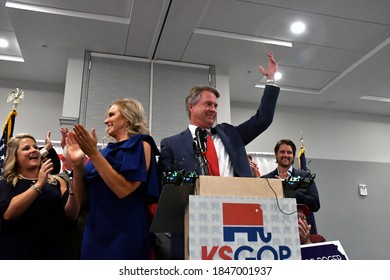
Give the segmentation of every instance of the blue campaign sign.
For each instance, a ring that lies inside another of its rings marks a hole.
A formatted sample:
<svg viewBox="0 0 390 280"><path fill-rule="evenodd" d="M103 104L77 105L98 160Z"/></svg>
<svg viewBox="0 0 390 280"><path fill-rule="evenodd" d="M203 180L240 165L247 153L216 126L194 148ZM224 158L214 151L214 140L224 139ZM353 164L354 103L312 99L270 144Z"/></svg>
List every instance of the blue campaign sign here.
<svg viewBox="0 0 390 280"><path fill-rule="evenodd" d="M327 241L329 242L313 243L314 244L301 245L301 256L302 260L348 260L347 254L345 252L340 242L338 241Z"/></svg>

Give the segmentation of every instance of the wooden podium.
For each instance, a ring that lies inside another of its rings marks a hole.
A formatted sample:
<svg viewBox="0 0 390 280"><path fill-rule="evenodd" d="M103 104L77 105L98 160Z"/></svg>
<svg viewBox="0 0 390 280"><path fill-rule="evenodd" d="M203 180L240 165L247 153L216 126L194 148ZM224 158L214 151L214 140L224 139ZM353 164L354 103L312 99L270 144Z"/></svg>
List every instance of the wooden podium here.
<svg viewBox="0 0 390 280"><path fill-rule="evenodd" d="M155 215L151 225L150 232L160 232L181 233L185 233L185 212L188 201L189 195L209 195L232 196L270 197L284 198L281 182L279 179L245 178L239 177L200 176L199 176L195 186L189 185L182 186L180 185L164 185Z"/></svg>
<svg viewBox="0 0 390 280"><path fill-rule="evenodd" d="M228 177L205 176L201 176L197 179L193 197L190 195L190 203L187 205L185 215L185 259L210 259L215 256L228 259L235 257L224 251L232 243L224 241L229 230L238 230L243 232L236 234L231 234L229 237L236 236L238 240L248 236L251 239L259 237L261 233L256 231L262 231L271 228L268 222L274 218L268 219L267 213L272 213L276 220L288 218L280 224L291 224L291 235L287 239L294 235L293 247L291 249L293 258L300 259L299 239L297 232L297 220L296 215L291 215L294 217L288 217L282 214L282 209L277 209L278 205L286 208L286 212L292 212L296 211L296 204L295 199L285 199L281 179ZM195 257L191 256L190 243L190 236L196 236L197 242L192 238L192 248L195 242L200 244ZM227 217L226 207L232 207L241 213L236 219ZM285 257L283 252L276 252L277 259ZM239 223L236 225L226 226L225 223L229 220L233 223ZM269 244L273 244L275 240L269 240ZM208 246L202 246L203 242L208 243ZM203 202L194 202L200 198ZM268 203L274 208L267 207ZM200 249L203 255L199 256ZM269 233L270 238L274 233ZM264 240L268 239L264 234ZM280 240L284 239L277 237Z"/></svg>
<svg viewBox="0 0 390 280"><path fill-rule="evenodd" d="M209 195L246 196L268 198L272 198L277 196L279 198L283 198L284 194L282 184L280 179L254 178L232 177L204 176L200 176L196 182L195 195Z"/></svg>
<svg viewBox="0 0 390 280"><path fill-rule="evenodd" d="M183 247L185 259L210 259L215 256L233 260L238 254L240 259L250 259L260 257L267 259L300 259L300 246L297 223L297 215L285 215L285 213L294 213L296 209L296 201L292 198L284 198L284 194L281 180L277 179L206 176L199 176L194 186L186 186L170 185L164 186L150 232L168 232L185 235ZM240 211L242 216L232 220L231 225L226 224L226 207ZM224 252L227 247L231 250L242 250L246 248L253 248L252 256L244 257L244 253L240 253ZM248 243L242 248L234 245L231 239L242 239L248 237L248 239L240 242ZM194 248L194 241L197 237L199 247L191 251L191 247ZM263 247L255 248L255 244L262 244ZM255 219L253 224L250 219L252 215ZM249 214L241 210L249 209ZM264 253L265 248L271 252ZM206 202L195 202L200 199ZM218 207L216 214L212 212ZM264 255L271 253L271 257ZM253 242L256 238L260 239Z"/></svg>

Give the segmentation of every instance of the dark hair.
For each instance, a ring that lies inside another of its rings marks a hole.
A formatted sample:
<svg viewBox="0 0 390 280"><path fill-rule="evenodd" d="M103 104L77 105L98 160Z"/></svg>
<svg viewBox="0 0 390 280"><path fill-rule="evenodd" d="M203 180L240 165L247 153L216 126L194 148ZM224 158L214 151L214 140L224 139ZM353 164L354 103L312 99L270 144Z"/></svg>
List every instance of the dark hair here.
<svg viewBox="0 0 390 280"><path fill-rule="evenodd" d="M275 146L274 151L275 155L277 154L280 148L280 146L284 144L285 145L291 146L293 152L293 156L295 159L296 151L296 147L294 143L289 139L282 139L278 141Z"/></svg>
<svg viewBox="0 0 390 280"><path fill-rule="evenodd" d="M191 104L196 105L199 101L201 97L202 92L204 91L208 91L212 92L218 99L220 96L220 94L217 89L209 86L194 86L190 91L190 92L186 98L185 103L186 101L186 109L188 112L188 116L190 117L189 105Z"/></svg>

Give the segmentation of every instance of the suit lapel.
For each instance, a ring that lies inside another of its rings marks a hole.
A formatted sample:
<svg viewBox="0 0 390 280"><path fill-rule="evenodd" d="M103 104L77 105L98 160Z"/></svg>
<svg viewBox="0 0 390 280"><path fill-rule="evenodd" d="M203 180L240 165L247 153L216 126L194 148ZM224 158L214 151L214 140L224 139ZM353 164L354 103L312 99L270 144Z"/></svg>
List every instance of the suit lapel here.
<svg viewBox="0 0 390 280"><path fill-rule="evenodd" d="M180 134L180 138L181 144L187 149L189 153L193 153L193 141L191 133L189 129L187 128L186 130L181 133Z"/></svg>
<svg viewBox="0 0 390 280"><path fill-rule="evenodd" d="M228 141L228 138L225 132L224 131L222 126L218 124L218 125L214 127L214 128L221 140L224 146L226 151L229 156L231 161L233 161L232 157L234 157L235 153L231 151L233 151L230 141Z"/></svg>
<svg viewBox="0 0 390 280"><path fill-rule="evenodd" d="M187 127L187 129L179 134L179 138L180 142L178 142L179 147L178 145L177 149L181 150L185 150L184 154L188 155L192 155L193 156L186 157L186 162L185 164L187 171L196 169L195 170L198 174L202 174L198 160L195 155L193 145L194 141L190 130Z"/></svg>

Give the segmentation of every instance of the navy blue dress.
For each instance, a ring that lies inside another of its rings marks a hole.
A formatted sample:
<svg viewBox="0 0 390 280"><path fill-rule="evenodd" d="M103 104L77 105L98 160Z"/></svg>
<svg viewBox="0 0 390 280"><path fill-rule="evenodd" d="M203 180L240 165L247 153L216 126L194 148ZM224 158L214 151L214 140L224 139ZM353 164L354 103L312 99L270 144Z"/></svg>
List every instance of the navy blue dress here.
<svg viewBox="0 0 390 280"><path fill-rule="evenodd" d="M12 198L28 190L35 182L31 180L19 179L15 187L11 183L7 182L4 179L0 181L0 259L22 259L26 260L41 259L47 260L52 259L64 259L65 255L65 235L66 219L64 209L66 198L61 195L60 184L57 180L54 184L46 183L41 193L21 216L11 220L6 220L2 218L9 205Z"/></svg>
<svg viewBox="0 0 390 280"><path fill-rule="evenodd" d="M158 176L155 156L159 153L154 141L149 135L138 134L125 141L114 143L109 143L107 147L100 151L113 168L129 181L141 181L141 185L132 193L126 197L121 199L114 194L102 179L91 161L85 165L85 179L89 200L89 211L82 244L81 259L150 259L151 251L147 205L158 200L159 193ZM147 142L151 145L152 151L150 170L147 173L143 142Z"/></svg>

